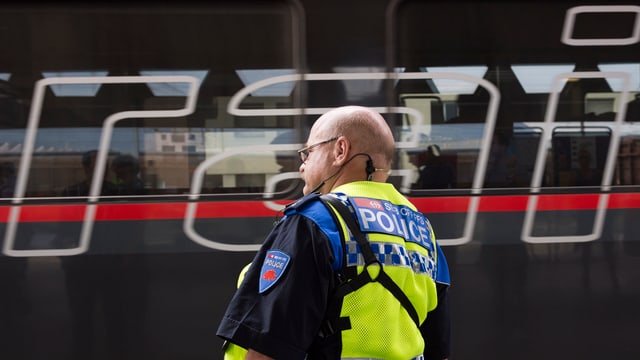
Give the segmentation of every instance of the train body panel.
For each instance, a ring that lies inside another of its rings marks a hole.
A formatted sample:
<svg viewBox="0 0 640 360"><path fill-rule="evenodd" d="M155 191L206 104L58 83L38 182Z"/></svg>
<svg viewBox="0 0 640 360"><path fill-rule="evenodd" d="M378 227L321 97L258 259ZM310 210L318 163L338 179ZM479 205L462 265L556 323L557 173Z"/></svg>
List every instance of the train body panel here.
<svg viewBox="0 0 640 360"><path fill-rule="evenodd" d="M222 359L221 344L214 331L235 288L238 272L247 264L288 203L301 196L298 153L315 118L331 107L349 104L367 105L383 113L395 135L397 148L390 179L430 219L448 260L452 281L452 359L565 359L638 358L640 351L635 345L640 289L640 29L640 7L631 0L604 4L588 1L524 2L460 1L368 1L273 0L169 4L153 7L140 4L1 4L0 111L0 359Z"/></svg>

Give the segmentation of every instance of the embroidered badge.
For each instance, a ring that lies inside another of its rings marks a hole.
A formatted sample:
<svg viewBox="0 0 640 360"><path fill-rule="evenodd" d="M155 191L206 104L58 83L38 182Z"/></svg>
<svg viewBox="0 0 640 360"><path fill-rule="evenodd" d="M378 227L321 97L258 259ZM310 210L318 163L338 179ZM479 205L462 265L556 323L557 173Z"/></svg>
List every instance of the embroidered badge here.
<svg viewBox="0 0 640 360"><path fill-rule="evenodd" d="M282 276L290 260L290 256L283 252L276 250L271 250L267 252L260 272L259 293L263 293L273 286Z"/></svg>

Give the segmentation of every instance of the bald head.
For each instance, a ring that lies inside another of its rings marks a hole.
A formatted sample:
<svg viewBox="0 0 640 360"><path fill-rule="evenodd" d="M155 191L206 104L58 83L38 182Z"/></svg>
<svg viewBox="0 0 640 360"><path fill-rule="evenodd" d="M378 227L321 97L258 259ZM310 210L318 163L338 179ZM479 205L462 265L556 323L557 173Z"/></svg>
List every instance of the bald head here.
<svg viewBox="0 0 640 360"><path fill-rule="evenodd" d="M388 125L383 117L377 112L365 107L357 106L346 106L333 109L321 116L313 125L311 132L317 132L321 137L338 136L342 135L348 138L351 144L353 153L365 153L370 155L378 168L390 168L391 163L394 153L395 145L393 135Z"/></svg>
<svg viewBox="0 0 640 360"><path fill-rule="evenodd" d="M356 181L369 180L380 182L385 182L389 176L395 145L392 133L384 118L378 113L366 107L354 106L346 106L333 109L318 118L312 127L306 145L306 156L299 169L305 184L303 191L306 194L316 191L323 193L329 192L340 185Z"/></svg>

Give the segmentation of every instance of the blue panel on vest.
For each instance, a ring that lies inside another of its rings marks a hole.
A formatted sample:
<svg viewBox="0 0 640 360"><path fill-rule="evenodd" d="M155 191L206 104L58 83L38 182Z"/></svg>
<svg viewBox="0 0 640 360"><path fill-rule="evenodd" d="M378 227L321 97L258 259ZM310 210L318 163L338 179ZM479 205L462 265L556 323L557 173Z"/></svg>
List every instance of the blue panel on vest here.
<svg viewBox="0 0 640 360"><path fill-rule="evenodd" d="M354 197L351 202L357 215L361 230L365 233L379 233L399 236L410 242L418 244L430 251L434 251L432 243L430 223L422 213L413 210L406 206L398 206L383 200L359 197Z"/></svg>

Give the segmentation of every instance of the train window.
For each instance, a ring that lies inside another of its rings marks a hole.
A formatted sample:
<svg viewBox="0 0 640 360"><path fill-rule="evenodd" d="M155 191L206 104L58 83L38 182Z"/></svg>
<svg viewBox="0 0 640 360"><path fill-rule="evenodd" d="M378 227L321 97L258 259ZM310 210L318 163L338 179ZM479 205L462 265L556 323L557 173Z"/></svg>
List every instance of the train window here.
<svg viewBox="0 0 640 360"><path fill-rule="evenodd" d="M110 188L121 183L113 163L119 154L135 158L142 194L180 194L190 192L195 169L205 161L231 149L234 155L214 163L206 171L206 189L194 189L211 193L242 193L263 191L267 179L281 172L274 155L265 151L244 153L237 150L250 146L268 146L280 132L299 126L292 118L259 114L253 117L235 116L227 112L227 105L233 95L257 79L245 77L246 69L265 69L267 76L275 76L270 70L293 72L300 63L297 11L287 2L230 1L204 5L194 4L168 5L142 11L133 5L115 5L106 9L78 6L41 7L36 11L27 7L4 7L0 13L6 44L0 71L4 75L1 88L2 100L3 113L12 118L2 122L0 156L15 168L23 197L64 196L69 185L76 186L99 174L107 180L101 191L102 195L123 194ZM260 110L293 104L296 93L253 94L244 106ZM97 151L101 169L98 173L87 169L94 162L85 160ZM75 190L76 195L89 195Z"/></svg>
<svg viewBox="0 0 640 360"><path fill-rule="evenodd" d="M416 73L424 71L434 74L431 78L415 80L410 84L398 84L394 88L397 102L419 113L425 121L422 132L431 137L437 123L465 126L466 130L456 129L438 140L428 139L453 156L457 188L464 189L479 185L488 188L512 188L537 186L533 177L537 154L552 154L551 141L547 144L541 140L550 138L569 139L554 133L554 127L583 126L586 121L592 126L614 127L621 121L627 122L623 130L616 130L611 136L635 136L639 131L631 122L638 120L633 98L639 91L639 69L635 54L639 45L637 38L637 6L608 6L582 7L560 2L543 7L493 2L433 3L409 0L399 3L394 16L393 40L389 43L394 55L392 66L412 73L412 79L418 79ZM477 84L484 80L495 86L500 104L495 114L490 113L493 90L467 81L473 78ZM460 146L450 134L470 133L474 130L473 139ZM600 29L599 20L617 24L616 28ZM464 85L455 90L441 86L443 82ZM473 128L472 124L484 124L486 131ZM547 26L539 27L538 18L544 18ZM488 154L482 154L483 144L490 147ZM606 51L595 51L605 45L611 47ZM482 182L472 181L481 174ZM627 113L625 119L618 119L618 115ZM411 165L405 161L402 166L411 169ZM541 144L550 148L538 151ZM559 184L557 179L545 185ZM593 47L588 56L584 50Z"/></svg>

